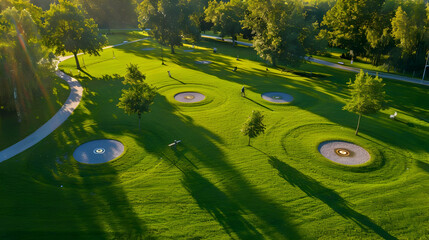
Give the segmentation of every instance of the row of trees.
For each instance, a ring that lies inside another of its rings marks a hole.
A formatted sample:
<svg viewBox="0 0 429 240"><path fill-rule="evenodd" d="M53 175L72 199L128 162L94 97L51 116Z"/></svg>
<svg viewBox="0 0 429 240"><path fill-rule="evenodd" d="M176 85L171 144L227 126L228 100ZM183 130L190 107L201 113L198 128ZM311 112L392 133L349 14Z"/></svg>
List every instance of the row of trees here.
<svg viewBox="0 0 429 240"><path fill-rule="evenodd" d="M322 23L323 30L319 34L327 39L331 45L346 49L351 50L355 56L367 57L371 59L373 64L378 65L385 64L399 70L412 72L415 71L422 71L429 46L429 4L425 4L423 0L410 1L394 0L338 0L334 6L326 14Z"/></svg>
<svg viewBox="0 0 429 240"><path fill-rule="evenodd" d="M182 45L182 37L188 37L198 41L201 32L210 22L214 30L218 31L222 37L232 36L234 46L238 35L242 34L248 38L253 38L255 48L259 56L275 65L278 60L282 60L285 64L294 64L303 61L305 54L318 52L323 49L323 40L318 38L318 25L313 22L315 15L308 16L301 1L283 0L273 0L269 1L259 0L244 1L240 0L223 1L213 0L209 2L200 0L145 0L140 3L138 10L140 27L151 29L154 36L162 45L168 45L174 54L174 47Z"/></svg>
<svg viewBox="0 0 429 240"><path fill-rule="evenodd" d="M429 46L429 5L422 0L411 1L397 0L358 0L318 1L314 3L304 5L302 1L286 0L247 0L231 0L227 1L217 0L206 1L200 0L145 0L140 3L138 10L140 27L152 28L154 36L163 44L170 46L174 53L174 46L181 46L182 36L188 36L197 40L199 36L198 30L206 30L209 26L215 31L219 32L221 37L231 36L234 45L238 35L253 39L254 47L259 56L275 65L277 61L281 61L285 64L295 64L303 61L306 54L320 54L329 46L342 48L350 52L350 58L365 57L371 59L374 65L380 65L385 64L388 69L392 68L403 71L422 71Z"/></svg>
<svg viewBox="0 0 429 240"><path fill-rule="evenodd" d="M182 37L188 37L198 41L201 32L210 28L220 33L222 37L230 36L235 41L238 35L254 40L255 49L261 57L275 65L279 60L289 65L303 61L305 54L317 54L323 52L328 43L332 46L350 50L351 57L367 57L376 65L385 64L387 68L411 72L422 71L429 46L429 6L422 0L329 0L311 1L304 5L303 1L289 0L180 0L70 0L81 5L80 11L87 12L101 28L139 26L143 28L151 28L155 37L161 44L169 47L173 53L175 47L182 46ZM6 6L28 3L29 0L0 0L0 10ZM49 3L55 3L55 0L29 1L46 9Z"/></svg>

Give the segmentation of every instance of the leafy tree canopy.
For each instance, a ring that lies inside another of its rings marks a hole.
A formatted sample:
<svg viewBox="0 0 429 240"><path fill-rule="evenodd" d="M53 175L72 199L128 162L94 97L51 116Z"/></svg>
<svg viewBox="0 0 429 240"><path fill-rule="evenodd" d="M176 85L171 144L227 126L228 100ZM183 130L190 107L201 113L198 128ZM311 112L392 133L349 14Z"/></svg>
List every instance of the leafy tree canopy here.
<svg viewBox="0 0 429 240"><path fill-rule="evenodd" d="M260 111L258 111L254 110L247 120L243 125L241 131L244 135L249 137L248 144L249 146L250 144L250 139L256 137L265 132L266 127L263 123L264 115L262 115Z"/></svg>
<svg viewBox="0 0 429 240"><path fill-rule="evenodd" d="M191 17L195 11L195 6L192 6L189 1L185 0L143 0L140 4L138 9L139 17L140 27L145 28L150 28L153 35L160 44L170 46L172 54L174 52L174 48L182 45L182 35L188 35L196 39L200 37L198 27Z"/></svg>
<svg viewBox="0 0 429 240"><path fill-rule="evenodd" d="M55 48L55 53L58 55L63 55L67 52L73 53L75 57L77 68L80 69L79 61L76 55L80 52L87 53L91 55L99 55L99 51L101 51L103 46L107 41L106 37L99 33L97 25L92 18L86 18L86 13L82 10L81 6L73 3L67 0L59 0L59 4L51 5L51 9L46 12L45 21L43 32L44 40L47 46Z"/></svg>
<svg viewBox="0 0 429 240"><path fill-rule="evenodd" d="M383 88L385 84L382 81L378 76L374 78L367 73L364 73L362 69L359 74L357 74L354 82L350 81L348 84L351 90L351 97L343 108L345 110L359 114L358 125L356 131L356 136L358 133L359 126L361 115L366 114L371 114L376 113L382 109L387 108L387 101L385 100L386 94Z"/></svg>
<svg viewBox="0 0 429 240"><path fill-rule="evenodd" d="M118 107L124 110L125 113L130 114L137 114L139 119L139 130L140 128L140 123L142 114L150 111L150 107L157 93L155 88L150 87L149 85L144 82L145 75L140 72L137 65L131 64L127 66L127 73L124 80L123 84L131 86L127 89L122 90L122 94L119 100Z"/></svg>
<svg viewBox="0 0 429 240"><path fill-rule="evenodd" d="M284 60L290 65L303 62L306 51L306 44L312 37L309 30L313 25L305 20L305 14L302 3L298 1L294 1L274 0L270 1L258 0L248 1L247 13L243 22L244 27L252 30L254 35L253 45L258 54L265 60L269 61L275 66L277 59Z"/></svg>
<svg viewBox="0 0 429 240"><path fill-rule="evenodd" d="M5 109L11 111L16 111L19 117L25 114L27 109L31 107L34 97L44 94L48 97L46 94L50 88L53 69L53 63L46 48L42 45L36 22L33 20L31 12L26 9L19 10L14 7L6 9L0 13L0 109Z"/></svg>
<svg viewBox="0 0 429 240"><path fill-rule="evenodd" d="M241 22L244 18L246 7L245 1L238 0L234 0L226 2L214 0L209 2L208 6L205 10L205 21L212 22L214 26L214 30L220 32L221 37L227 36L231 36L233 40L233 45L235 45L235 40L237 39L237 35L241 33L242 29L242 25Z"/></svg>

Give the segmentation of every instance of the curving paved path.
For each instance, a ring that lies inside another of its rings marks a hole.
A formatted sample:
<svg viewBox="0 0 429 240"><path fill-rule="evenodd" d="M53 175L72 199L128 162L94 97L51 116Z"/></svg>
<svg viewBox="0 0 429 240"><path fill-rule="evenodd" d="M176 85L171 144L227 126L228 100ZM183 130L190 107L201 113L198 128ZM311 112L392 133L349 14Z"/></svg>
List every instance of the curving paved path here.
<svg viewBox="0 0 429 240"><path fill-rule="evenodd" d="M384 78L392 79L402 81L418 84L422 85L429 86L429 81L423 81L420 79L412 78L393 74L371 71L362 69L366 72L371 75L375 76L378 74L379 77ZM361 69L352 67L344 66L339 64L333 63L315 58L309 57L308 56L304 58L308 61L316 63L335 68L351 72L354 72L359 73ZM222 38L220 37L202 34L201 37L206 38L213 39L222 41ZM254 44L245 42L240 41L236 41L236 44L238 44L251 47ZM224 39L223 41L228 42L232 42L232 40L230 39Z"/></svg>
<svg viewBox="0 0 429 240"><path fill-rule="evenodd" d="M47 122L34 132L22 140L15 144L1 151L0 152L0 162L4 161L15 156L33 146L39 142L46 137L56 129L64 122L68 119L68 118L78 106L82 98L83 88L77 80L73 78L61 71L57 70L55 74L67 82L70 88L70 94L66 101L59 111L50 119ZM142 41L150 38L145 38L133 41L120 43L115 45L109 46L102 48L105 49L132 43ZM56 67L58 68L58 64L63 61L75 56L64 56L60 57Z"/></svg>
<svg viewBox="0 0 429 240"><path fill-rule="evenodd" d="M42 126L34 132L22 140L15 144L1 151L0 152L0 162L1 162L13 157L31 147L39 142L51 133L63 123L70 116L80 103L82 97L83 89L79 82L75 79L71 77L60 71L56 71L56 75L63 79L67 82L70 87L70 94L66 101L59 111L49 120Z"/></svg>

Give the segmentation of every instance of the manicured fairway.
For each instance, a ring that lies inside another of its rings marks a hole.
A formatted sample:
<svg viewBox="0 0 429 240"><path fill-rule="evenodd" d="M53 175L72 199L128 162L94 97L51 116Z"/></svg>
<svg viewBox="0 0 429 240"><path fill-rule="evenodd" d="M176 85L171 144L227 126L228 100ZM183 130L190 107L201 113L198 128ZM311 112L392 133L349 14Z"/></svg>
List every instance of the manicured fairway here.
<svg viewBox="0 0 429 240"><path fill-rule="evenodd" d="M386 88L392 108L362 119L360 136L353 135L357 116L341 110L348 93L346 83L352 74L313 64L305 64L286 73L272 67L267 71L251 49L213 41L204 41L196 45L195 51L189 53L190 45L177 50L174 56L164 49L165 66L161 65L159 45L149 40L104 50L100 57L84 56L86 68L79 79L85 88L82 103L66 123L43 141L20 155L0 164L0 239L275 239L429 239L429 88L386 80ZM146 74L148 83L159 89L151 112L142 116L142 129L138 130L138 116L128 116L116 107L123 85L113 74L124 75L128 63L139 64L141 71ZM125 144L125 155L106 164L86 165L74 160L72 154L79 145L96 139L115 139ZM318 151L319 143L336 140L352 142L366 149L372 156L370 163L354 167L338 165L324 158ZM266 134L252 140L252 146L247 146L247 138L241 135L240 127L253 110L260 110L265 116ZM284 104L272 103L261 98L261 93L282 92L292 95L294 101ZM197 92L205 95L204 100L196 103L177 102L173 96L182 92ZM71 58L60 65L61 70L79 77ZM183 140L175 152L168 145L175 140ZM399 116L397 122L388 118L396 110ZM243 84L246 88L246 98L239 96ZM196 64L195 61L211 61L211 64ZM218 48L218 54L211 53L213 46ZM150 52L144 48L156 48Z"/></svg>

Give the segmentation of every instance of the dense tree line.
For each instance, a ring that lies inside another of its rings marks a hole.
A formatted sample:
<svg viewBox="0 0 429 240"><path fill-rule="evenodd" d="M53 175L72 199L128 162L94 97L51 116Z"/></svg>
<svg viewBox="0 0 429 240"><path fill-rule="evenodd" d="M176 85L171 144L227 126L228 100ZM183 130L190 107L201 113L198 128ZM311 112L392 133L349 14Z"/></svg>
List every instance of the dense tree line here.
<svg viewBox="0 0 429 240"><path fill-rule="evenodd" d="M411 72L416 71L422 71L429 46L429 5L422 0L412 1L386 0L338 0L334 6L325 15L322 25L325 29L321 31L321 34L328 39L331 45L352 51L355 56L369 57L374 65L378 65L385 64L388 68L392 67L398 70Z"/></svg>

